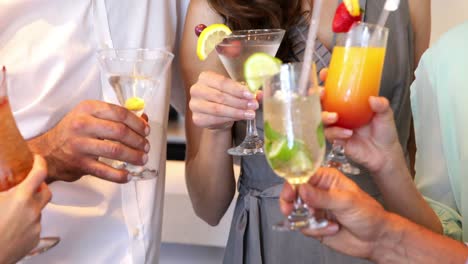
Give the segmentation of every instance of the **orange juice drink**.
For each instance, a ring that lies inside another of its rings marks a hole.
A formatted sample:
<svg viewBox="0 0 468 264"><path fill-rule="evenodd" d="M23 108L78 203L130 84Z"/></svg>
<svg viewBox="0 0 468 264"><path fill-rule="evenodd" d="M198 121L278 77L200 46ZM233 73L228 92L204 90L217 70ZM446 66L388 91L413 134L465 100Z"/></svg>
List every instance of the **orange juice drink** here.
<svg viewBox="0 0 468 264"><path fill-rule="evenodd" d="M333 51L328 74L325 86L325 93L322 104L325 111L334 112L338 113L338 121L335 125L350 129L358 128L368 123L372 119L373 114L368 101L370 96L378 96L386 49L383 47L350 47L336 46Z"/></svg>
<svg viewBox="0 0 468 264"><path fill-rule="evenodd" d="M20 183L27 175L31 169L33 164L33 156L26 142L21 135L16 125L10 106L6 92L5 70L3 70L4 78L0 85L0 192L7 190Z"/></svg>

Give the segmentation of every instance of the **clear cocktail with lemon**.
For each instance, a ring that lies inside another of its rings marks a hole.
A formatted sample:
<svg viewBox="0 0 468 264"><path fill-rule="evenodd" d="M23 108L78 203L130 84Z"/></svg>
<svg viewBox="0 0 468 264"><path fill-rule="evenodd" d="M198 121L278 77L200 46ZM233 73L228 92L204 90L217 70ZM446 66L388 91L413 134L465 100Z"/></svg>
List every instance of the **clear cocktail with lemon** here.
<svg viewBox="0 0 468 264"><path fill-rule="evenodd" d="M108 82L112 88L120 105L131 111L138 116L142 116L152 100L152 96L155 96L154 91L159 87L160 79L167 70L173 58L174 55L162 49L126 49L122 50L110 49L98 51L98 55L101 67L106 74ZM128 170L133 180L152 179L158 175L157 168L151 168L147 165L143 166L139 166L119 161L109 161L113 167L120 168ZM163 134L163 127L161 124L150 122L151 130L151 134L156 133L159 135ZM149 160L159 156L161 149L154 146L150 146ZM160 148L161 143L159 139L156 143ZM153 162L155 165L159 162Z"/></svg>
<svg viewBox="0 0 468 264"><path fill-rule="evenodd" d="M263 77L276 73L277 67L270 68L266 67L257 67L256 65L264 59L269 60L271 56L275 55L282 41L285 31L281 29L264 29L242 30L231 32L227 26L220 24L213 24L203 30L199 37L197 51L197 55L203 61L214 48L226 70L231 78L246 85L252 93L256 94L263 84ZM258 134L255 120L246 120L246 136L241 144L228 150L229 155L243 156L259 154L263 154L263 141ZM249 61L246 60L255 54L259 55ZM264 54L269 55L267 59Z"/></svg>

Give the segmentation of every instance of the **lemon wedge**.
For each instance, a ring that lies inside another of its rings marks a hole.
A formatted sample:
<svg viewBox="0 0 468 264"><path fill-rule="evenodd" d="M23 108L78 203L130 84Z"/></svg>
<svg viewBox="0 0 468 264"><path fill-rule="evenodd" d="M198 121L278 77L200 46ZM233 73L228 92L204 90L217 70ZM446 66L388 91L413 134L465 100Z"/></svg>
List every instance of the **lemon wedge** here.
<svg viewBox="0 0 468 264"><path fill-rule="evenodd" d="M144 109L145 105L145 103L143 99L138 97L130 97L132 98L128 98L125 102L125 108L126 108L131 111L140 111Z"/></svg>
<svg viewBox="0 0 468 264"><path fill-rule="evenodd" d="M222 42L224 38L232 33L232 31L226 25L222 24L212 24L204 29L200 35L198 39L197 48L197 55L200 60L204 61L215 48L218 43Z"/></svg>

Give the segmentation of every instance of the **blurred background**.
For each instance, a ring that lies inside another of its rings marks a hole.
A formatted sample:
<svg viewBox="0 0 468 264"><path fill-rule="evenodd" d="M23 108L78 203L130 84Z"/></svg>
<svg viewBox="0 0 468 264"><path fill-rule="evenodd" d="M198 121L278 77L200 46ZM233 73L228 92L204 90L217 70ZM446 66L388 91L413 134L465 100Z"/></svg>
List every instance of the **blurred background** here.
<svg viewBox="0 0 468 264"><path fill-rule="evenodd" d="M217 227L211 227L196 217L192 209L185 185L184 174L184 166L183 162L185 149L184 121L182 116L173 109L171 109L168 133L168 150L167 155L168 159L166 171L166 197L165 201L162 244L160 263L177 264L181 263L202 264L221 263L225 244L227 240L232 212L232 204L224 218ZM431 43L435 42L444 32L456 25L468 20L468 0L432 0L432 30ZM174 86L183 85L175 67L174 74ZM189 0L178 0L187 8ZM178 62L176 58L175 65L177 67Z"/></svg>

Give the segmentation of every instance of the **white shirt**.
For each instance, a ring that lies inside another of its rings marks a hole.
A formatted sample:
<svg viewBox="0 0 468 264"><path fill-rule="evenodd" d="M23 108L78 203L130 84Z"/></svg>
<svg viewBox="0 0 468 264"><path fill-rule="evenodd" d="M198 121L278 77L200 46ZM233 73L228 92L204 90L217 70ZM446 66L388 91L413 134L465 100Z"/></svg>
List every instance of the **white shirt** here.
<svg viewBox="0 0 468 264"><path fill-rule="evenodd" d="M83 99L102 99L100 72L95 53L96 49L108 46L119 48L141 47L174 49L177 29L181 27L176 20L184 15L180 11L180 2L172 0L95 0L0 0L0 63L8 66L10 86L9 94L18 124L24 137L31 138L47 131L55 125ZM161 213L164 191L164 155L162 156L160 177L156 180L119 185L87 176L74 183L56 182L50 185L54 198L44 211L42 221L43 227L42 236L60 236L62 240L55 248L25 262L33 263L157 263L161 231ZM161 116L160 123L167 118L167 104L157 105L153 110ZM168 82L164 82L157 95L168 101ZM111 95L110 88L105 86L104 96Z"/></svg>

